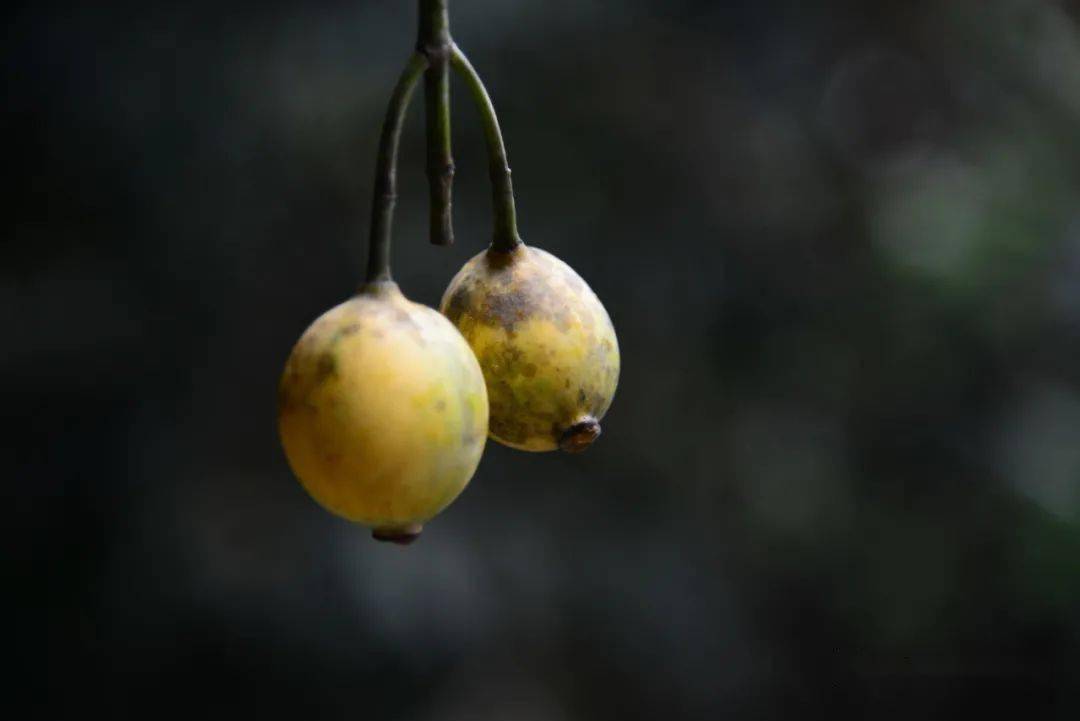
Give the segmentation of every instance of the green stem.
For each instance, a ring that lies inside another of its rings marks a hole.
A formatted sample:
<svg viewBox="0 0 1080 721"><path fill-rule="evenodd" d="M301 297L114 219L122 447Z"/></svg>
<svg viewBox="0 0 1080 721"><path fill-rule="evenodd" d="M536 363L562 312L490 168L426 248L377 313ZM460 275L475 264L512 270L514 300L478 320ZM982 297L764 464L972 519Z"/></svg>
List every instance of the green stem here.
<svg viewBox="0 0 1080 721"><path fill-rule="evenodd" d="M447 0L419 0L419 26L417 50L428 59L429 66L425 74L425 94L427 141L427 171L430 193L430 241L436 245L449 245L453 243L452 213L452 189L455 170L451 147L450 80L449 73L450 36Z"/></svg>
<svg viewBox="0 0 1080 721"><path fill-rule="evenodd" d="M366 283L372 283L391 280L390 265L390 248L393 213L396 200L396 182L397 154L404 117L419 77L429 65L427 59L422 53L414 53L410 58L397 83L391 97L382 129L376 167Z"/></svg>
<svg viewBox="0 0 1080 721"><path fill-rule="evenodd" d="M493 202L495 225L491 249L501 252L513 251L521 242L517 229L515 202L506 150L495 109L480 77L460 48L451 41L450 46L452 64L466 81L481 114L489 155L490 173L493 189Z"/></svg>

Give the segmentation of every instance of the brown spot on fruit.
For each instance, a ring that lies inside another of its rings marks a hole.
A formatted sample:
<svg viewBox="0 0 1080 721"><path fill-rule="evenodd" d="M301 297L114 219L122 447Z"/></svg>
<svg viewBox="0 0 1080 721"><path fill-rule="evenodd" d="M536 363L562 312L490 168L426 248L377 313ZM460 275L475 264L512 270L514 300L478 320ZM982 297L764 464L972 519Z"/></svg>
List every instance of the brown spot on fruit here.
<svg viewBox="0 0 1080 721"><path fill-rule="evenodd" d="M485 320L493 321L504 327L507 331L511 331L517 323L525 319L529 314L528 297L524 294L512 292L494 293L489 295L485 309Z"/></svg>
<svg viewBox="0 0 1080 721"><path fill-rule="evenodd" d="M445 314L451 321L455 321L464 315L470 307L471 303L471 295L469 289L463 285L449 299L445 310Z"/></svg>
<svg viewBox="0 0 1080 721"><path fill-rule="evenodd" d="M331 353L324 353L319 358L316 370L315 381L318 383L322 382L332 375L335 375L337 371L337 364L336 359Z"/></svg>

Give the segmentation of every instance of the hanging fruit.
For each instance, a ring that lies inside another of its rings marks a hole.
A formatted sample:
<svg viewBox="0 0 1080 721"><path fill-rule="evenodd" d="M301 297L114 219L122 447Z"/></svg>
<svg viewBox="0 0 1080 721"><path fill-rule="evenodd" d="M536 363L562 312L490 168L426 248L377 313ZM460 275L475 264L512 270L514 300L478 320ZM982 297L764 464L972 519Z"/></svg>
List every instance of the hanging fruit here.
<svg viewBox="0 0 1080 721"><path fill-rule="evenodd" d="M323 314L304 332L287 361L279 386L279 432L291 469L312 497L331 512L372 528L375 539L407 544L420 535L424 524L455 500L473 476L482 454L487 433L488 407L484 380L474 355L458 331L433 309L406 300L390 273L390 243L396 192L397 151L406 110L419 77L431 64L419 51L409 61L391 97L381 137L377 165L367 275L357 295Z"/></svg>
<svg viewBox="0 0 1080 721"><path fill-rule="evenodd" d="M599 421L610 405L617 384L620 362L617 341L609 316L591 289L568 265L540 249L525 246L518 235L510 170L497 116L479 75L450 37L446 0L421 0L418 42L390 98L377 158L367 274L356 295L321 315L302 335L289 356L279 387L279 432L290 467L312 497L331 512L371 528L376 539L407 544L466 487L477 467L488 435L509 446L526 450L585 450L600 433ZM467 263L451 283L442 301L442 314L406 299L390 274L390 241L396 193L397 154L404 117L421 74L425 79L430 207L429 240L439 246L453 243L452 192L454 165L451 151L449 69L461 73L480 109L489 154L496 230L490 247Z"/></svg>
<svg viewBox="0 0 1080 721"><path fill-rule="evenodd" d="M434 310L406 299L392 280L368 283L353 298L324 313L303 333L287 362L280 384L279 426L281 438L292 469L312 497L331 512L373 528L376 539L406 542L415 538L427 522L458 496L475 472L486 441L488 409L485 385L475 358L456 329Z"/></svg>
<svg viewBox="0 0 1080 721"><path fill-rule="evenodd" d="M599 422L611 404L619 375L620 359L615 333L607 312L586 283L566 264L547 252L520 243L512 250L488 249L470 260L449 284L440 309L460 330L477 356L485 378L490 405L490 434L493 439L514 448L531 451L562 449L573 453L585 450L600 434Z"/></svg>
<svg viewBox="0 0 1080 721"><path fill-rule="evenodd" d="M459 48L451 44L451 61L465 78L480 109L489 151L496 228L489 248L469 261L451 282L442 299L441 309L460 330L478 357L486 381L490 404L490 436L498 442L520 450L543 451L559 448L569 452L583 452L600 434L599 422L612 402L619 376L620 359L615 330L603 305L582 278L564 262L541 249L525 246L518 234L515 203L506 151L494 107L479 76Z"/></svg>

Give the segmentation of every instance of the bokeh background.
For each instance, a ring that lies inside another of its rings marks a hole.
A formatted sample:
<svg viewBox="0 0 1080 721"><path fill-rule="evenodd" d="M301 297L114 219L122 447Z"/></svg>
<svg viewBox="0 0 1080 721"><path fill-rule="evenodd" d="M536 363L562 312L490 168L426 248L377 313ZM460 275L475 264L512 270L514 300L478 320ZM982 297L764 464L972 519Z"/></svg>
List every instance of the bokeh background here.
<svg viewBox="0 0 1080 721"><path fill-rule="evenodd" d="M180 3L37 3L9 12L3 29L6 204L0 283L5 577L18 612L7 615L16 682L5 703L24 706L23 718L262 718L508 721L847 718L1078 718L1080 663L1080 9L1052 0L740 1L454 0L451 29L491 88L510 148L523 238L569 261L604 300L621 337L624 374L601 441L583 456L518 454L491 443L470 489L410 548L387 546L317 508L290 475L275 435L275 382L292 343L315 316L353 292L364 264L373 162L385 101L416 34L414 2L191 1ZM456 247L427 245L421 103L414 103L403 147L394 272L409 297L434 305L455 270L490 239L490 200L480 126L463 85L455 84Z"/></svg>

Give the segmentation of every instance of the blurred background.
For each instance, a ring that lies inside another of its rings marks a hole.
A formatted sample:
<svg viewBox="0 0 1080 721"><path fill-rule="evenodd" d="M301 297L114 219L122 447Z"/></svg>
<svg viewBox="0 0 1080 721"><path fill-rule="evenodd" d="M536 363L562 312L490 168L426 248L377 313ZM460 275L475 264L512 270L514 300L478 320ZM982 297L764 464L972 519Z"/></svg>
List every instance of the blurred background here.
<svg viewBox="0 0 1080 721"><path fill-rule="evenodd" d="M623 351L623 379L599 443L583 456L519 454L491 443L470 488L410 548L390 547L319 509L289 474L275 431L276 380L292 344L312 319L356 289L364 263L374 156L386 100L416 35L414 2L191 1L182 3L36 3L10 13L3 28L5 168L10 183L0 275L5 565L17 612L9 617L21 718L260 718L515 721L844 718L939 719L995 712L1023 718L1077 718L1080 699L1080 8L1051 0L910 1L454 0L451 31L485 78L500 114L513 165L523 239L563 257L589 281L613 317ZM490 240L490 198L479 118L459 82L454 99L457 246L446 250L428 245L422 104L414 101L402 148L394 269L409 297L434 306L454 271Z"/></svg>

